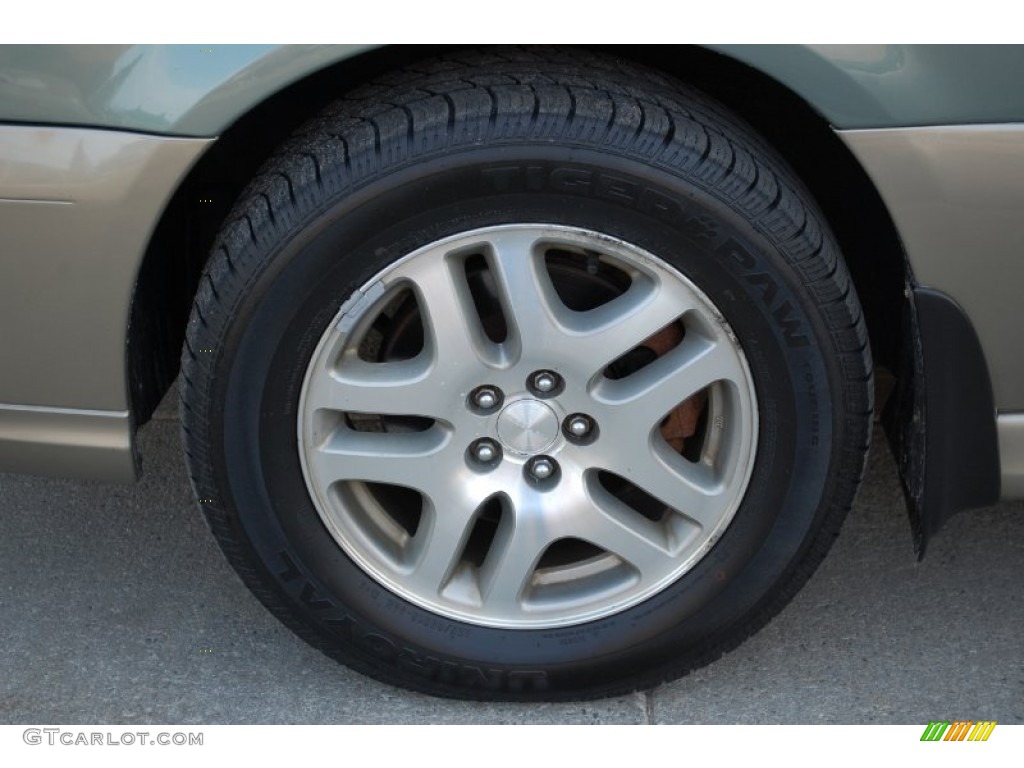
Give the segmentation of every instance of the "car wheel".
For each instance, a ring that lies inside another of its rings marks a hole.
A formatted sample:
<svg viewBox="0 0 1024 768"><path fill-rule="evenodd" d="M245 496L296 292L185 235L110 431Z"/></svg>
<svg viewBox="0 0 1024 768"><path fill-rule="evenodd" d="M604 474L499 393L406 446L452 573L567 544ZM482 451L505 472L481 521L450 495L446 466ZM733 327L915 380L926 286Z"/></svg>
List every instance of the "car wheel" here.
<svg viewBox="0 0 1024 768"><path fill-rule="evenodd" d="M872 411L871 361L858 302L839 253L812 201L784 164L749 128L701 94L659 75L598 56L547 50L510 50L448 57L393 74L336 103L284 145L243 194L219 237L196 298L183 355L182 420L189 467L197 496L228 559L260 600L307 641L350 666L388 682L440 695L516 699L597 697L655 684L715 659L765 624L809 577L837 533L863 471Z"/></svg>

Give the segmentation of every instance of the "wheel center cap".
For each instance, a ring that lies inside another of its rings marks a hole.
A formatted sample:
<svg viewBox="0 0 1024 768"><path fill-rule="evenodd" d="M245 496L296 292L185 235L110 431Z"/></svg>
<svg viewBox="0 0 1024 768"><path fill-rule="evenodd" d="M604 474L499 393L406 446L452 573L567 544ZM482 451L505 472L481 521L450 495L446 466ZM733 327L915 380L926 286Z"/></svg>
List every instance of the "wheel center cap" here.
<svg viewBox="0 0 1024 768"><path fill-rule="evenodd" d="M541 401L530 399L522 399L507 405L501 412L497 420L497 434L504 448L508 451L520 454L533 454L543 452L553 444L558 435L559 427L558 417L550 407Z"/></svg>

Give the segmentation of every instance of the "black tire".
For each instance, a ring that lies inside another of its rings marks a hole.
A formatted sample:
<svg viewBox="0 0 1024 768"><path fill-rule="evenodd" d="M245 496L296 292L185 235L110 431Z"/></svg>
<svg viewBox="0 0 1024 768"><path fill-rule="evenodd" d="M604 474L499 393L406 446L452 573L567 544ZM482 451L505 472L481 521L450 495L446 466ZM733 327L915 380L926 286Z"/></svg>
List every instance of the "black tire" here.
<svg viewBox="0 0 1024 768"><path fill-rule="evenodd" d="M453 55L397 72L339 101L282 147L240 198L217 240L195 300L183 356L182 419L189 471L199 502L228 560L263 604L310 644L355 669L392 684L444 696L505 699L561 699L605 696L658 684L714 660L763 626L801 587L831 547L863 474L871 427L872 367L864 322L850 278L819 210L786 166L748 127L703 95L656 73L580 52L517 49ZM304 378L326 329L357 290L398 259L442 238L484 227L525 222L597 231L655 255L694 283L721 312L746 356L758 404L756 454L738 509L691 568L644 600L595 619L559 626L520 628L465 621L412 604L358 565L327 530L304 478L297 429Z"/></svg>

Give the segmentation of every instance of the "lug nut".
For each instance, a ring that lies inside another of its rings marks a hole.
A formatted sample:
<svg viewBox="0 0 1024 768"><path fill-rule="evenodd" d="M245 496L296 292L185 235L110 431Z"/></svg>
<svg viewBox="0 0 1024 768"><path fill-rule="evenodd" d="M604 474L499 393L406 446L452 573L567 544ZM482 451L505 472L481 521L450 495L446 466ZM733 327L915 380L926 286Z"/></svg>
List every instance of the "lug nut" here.
<svg viewBox="0 0 1024 768"><path fill-rule="evenodd" d="M545 480L553 475L555 471L555 464L553 460L545 457L538 457L531 462L529 466L529 472L538 480Z"/></svg>
<svg viewBox="0 0 1024 768"><path fill-rule="evenodd" d="M574 416L569 419L568 426L568 431L576 437L585 437L590 431L592 426L590 420L584 416Z"/></svg>
<svg viewBox="0 0 1024 768"><path fill-rule="evenodd" d="M483 387L478 389L474 397L474 401L477 407L483 410L489 410L495 407L498 402L498 394L493 388L487 387Z"/></svg>
<svg viewBox="0 0 1024 768"><path fill-rule="evenodd" d="M546 393L553 391L558 386L559 380L557 374L550 371L540 371L533 375L531 383L534 389L539 392Z"/></svg>
<svg viewBox="0 0 1024 768"><path fill-rule="evenodd" d="M485 464L489 464L499 457L500 449L494 441L486 438L482 438L474 443L471 447L471 453L474 459L479 462Z"/></svg>
<svg viewBox="0 0 1024 768"><path fill-rule="evenodd" d="M540 374L534 378L534 387L540 391L545 392L553 390L555 386L555 381L552 375L546 374Z"/></svg>

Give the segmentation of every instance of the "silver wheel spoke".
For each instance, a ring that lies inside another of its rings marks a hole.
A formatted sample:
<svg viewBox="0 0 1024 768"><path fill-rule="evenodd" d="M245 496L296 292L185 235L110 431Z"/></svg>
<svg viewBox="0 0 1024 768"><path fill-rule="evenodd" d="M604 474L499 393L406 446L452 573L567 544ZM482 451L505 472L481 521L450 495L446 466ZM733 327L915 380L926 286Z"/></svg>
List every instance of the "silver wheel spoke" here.
<svg viewBox="0 0 1024 768"><path fill-rule="evenodd" d="M505 233L490 240L495 270L498 274L503 306L511 316L519 343L523 349L532 351L555 350L562 364L581 365L595 372L678 318L690 305L688 294L673 283L654 280L643 274L636 275L630 288L619 297L592 310L577 313L565 307L554 288L544 263L543 254L536 250L538 239L534 234Z"/></svg>
<svg viewBox="0 0 1024 768"><path fill-rule="evenodd" d="M706 529L712 528L720 519L731 498L706 465L688 463L676 456L670 467L651 443L635 445L634 459L624 468L612 468L644 492Z"/></svg>
<svg viewBox="0 0 1024 768"><path fill-rule="evenodd" d="M616 406L620 413L615 421L632 433L639 427L652 427L663 419L677 405L717 381L743 381L745 374L735 351L721 342L687 337L679 346L632 375L620 380L601 382L594 395L601 402Z"/></svg>
<svg viewBox="0 0 1024 768"><path fill-rule="evenodd" d="M650 580L671 566L673 558L660 541L664 537L656 523L639 516L636 512L602 489L598 488L593 490L591 497L594 509L588 517L582 530L582 537L594 544L618 556L635 568L644 580Z"/></svg>
<svg viewBox="0 0 1024 768"><path fill-rule="evenodd" d="M307 460L311 462L315 471L329 484L339 480L350 480L391 484L418 489L429 485L430 478L450 470L452 448L444 446L448 437L439 430L429 430L425 432L405 434L342 432L322 448L307 453Z"/></svg>
<svg viewBox="0 0 1024 768"><path fill-rule="evenodd" d="M574 360L585 369L594 372L601 370L608 364L644 341L680 317L688 306L687 297L675 287L641 277L623 294L607 304L566 318L567 329L572 338L569 347Z"/></svg>
<svg viewBox="0 0 1024 768"><path fill-rule="evenodd" d="M503 232L489 238L493 267L495 271L503 309L509 318L509 322L521 348L536 354L560 352L563 344L563 326L558 317L566 311L548 276L543 257L536 249L538 238L534 232Z"/></svg>
<svg viewBox="0 0 1024 768"><path fill-rule="evenodd" d="M482 500L469 499L466 492L444 482L445 478L439 478L427 492L430 521L418 531L412 543L418 556L411 577L425 592L438 594L455 569L466 544L474 518L473 514Z"/></svg>
<svg viewBox="0 0 1024 768"><path fill-rule="evenodd" d="M458 368L471 364L477 364L482 356L482 348L488 343L480 327L473 301L464 277L457 265L448 259L439 257L422 263L408 265L402 275L412 282L424 320L427 347L426 351L435 367L445 375Z"/></svg>
<svg viewBox="0 0 1024 768"><path fill-rule="evenodd" d="M343 374L323 376L311 381L307 390L307 407L365 414L408 415L441 418L450 411L450 399L443 396L434 378L435 373L425 360L418 359L409 361L381 363L354 362L345 368Z"/></svg>
<svg viewBox="0 0 1024 768"><path fill-rule="evenodd" d="M540 520L526 515L519 515L514 523L508 522L499 527L490 552L480 574L481 590L485 609L492 612L517 614L522 610L521 603L523 592L539 558L551 541L550 533Z"/></svg>

